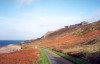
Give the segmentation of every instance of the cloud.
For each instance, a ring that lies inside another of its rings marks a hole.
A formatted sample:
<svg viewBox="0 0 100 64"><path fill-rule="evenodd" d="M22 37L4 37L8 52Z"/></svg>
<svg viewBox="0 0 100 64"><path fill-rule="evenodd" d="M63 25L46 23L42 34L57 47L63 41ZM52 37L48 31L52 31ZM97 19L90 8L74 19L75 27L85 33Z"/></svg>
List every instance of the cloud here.
<svg viewBox="0 0 100 64"><path fill-rule="evenodd" d="M22 9L25 5L30 5L36 2L36 1L40 1L38 0L15 0L18 4L18 9Z"/></svg>
<svg viewBox="0 0 100 64"><path fill-rule="evenodd" d="M31 39L40 37L46 33L47 31L51 31L56 30L63 27L67 25L79 23L84 20L88 20L90 21L91 19L95 20L100 19L100 13L99 13L100 11L97 12L96 12L93 14L89 15L89 17L85 17L85 19L82 18L84 17L78 16L80 17L75 16L77 17L71 16L67 16L69 15L63 16L59 16L47 15L43 14L45 13L41 14L38 12L33 12L23 13L17 17L15 18L2 17L1 15L0 20L1 20L0 23L0 34L1 34L0 38L3 39ZM97 19L94 19L95 18Z"/></svg>
<svg viewBox="0 0 100 64"><path fill-rule="evenodd" d="M33 13L29 13L31 14L27 14L23 16L23 15L20 17L15 18L1 17L2 21L2 23L0 25L1 29L0 27L0 34L2 34L2 36L0 36L0 38L4 39L2 38L9 39L15 39L15 38L12 37L16 37L16 39L33 39L34 38L40 37L46 33L47 31L51 31L56 30L63 27L64 26L68 24L69 25L72 23L76 23L76 20L80 20L78 18L70 17L63 17L59 16L61 17L49 16L45 16L37 14L36 15ZM10 37L11 35L11 38L7 38L5 37Z"/></svg>
<svg viewBox="0 0 100 64"><path fill-rule="evenodd" d="M16 0L21 4L30 4L38 0Z"/></svg>

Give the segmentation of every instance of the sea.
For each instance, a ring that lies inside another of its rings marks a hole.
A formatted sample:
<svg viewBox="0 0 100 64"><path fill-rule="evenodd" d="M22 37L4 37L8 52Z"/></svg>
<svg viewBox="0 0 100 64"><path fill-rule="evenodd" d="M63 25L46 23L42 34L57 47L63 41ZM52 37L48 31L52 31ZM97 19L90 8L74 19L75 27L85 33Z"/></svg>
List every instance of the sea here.
<svg viewBox="0 0 100 64"><path fill-rule="evenodd" d="M15 44L22 43L26 40L0 40L0 47L3 46L4 46L11 44Z"/></svg>

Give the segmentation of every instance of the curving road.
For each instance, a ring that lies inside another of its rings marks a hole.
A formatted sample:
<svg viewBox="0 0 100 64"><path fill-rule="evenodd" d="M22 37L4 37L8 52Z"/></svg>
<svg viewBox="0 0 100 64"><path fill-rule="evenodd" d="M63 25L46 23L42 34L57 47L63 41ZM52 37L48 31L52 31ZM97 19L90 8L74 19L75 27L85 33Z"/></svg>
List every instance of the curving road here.
<svg viewBox="0 0 100 64"><path fill-rule="evenodd" d="M47 55L51 62L51 64L75 64L70 61L63 58L52 52L45 49L43 49L46 55Z"/></svg>

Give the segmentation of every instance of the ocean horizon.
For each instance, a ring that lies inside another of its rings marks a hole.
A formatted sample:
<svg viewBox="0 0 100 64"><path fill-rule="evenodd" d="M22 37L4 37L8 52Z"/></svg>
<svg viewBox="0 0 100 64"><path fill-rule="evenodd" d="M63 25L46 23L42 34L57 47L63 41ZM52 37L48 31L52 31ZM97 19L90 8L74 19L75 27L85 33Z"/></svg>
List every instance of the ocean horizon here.
<svg viewBox="0 0 100 64"><path fill-rule="evenodd" d="M11 44L16 44L26 41L24 40L0 40L0 47L3 46L5 46Z"/></svg>

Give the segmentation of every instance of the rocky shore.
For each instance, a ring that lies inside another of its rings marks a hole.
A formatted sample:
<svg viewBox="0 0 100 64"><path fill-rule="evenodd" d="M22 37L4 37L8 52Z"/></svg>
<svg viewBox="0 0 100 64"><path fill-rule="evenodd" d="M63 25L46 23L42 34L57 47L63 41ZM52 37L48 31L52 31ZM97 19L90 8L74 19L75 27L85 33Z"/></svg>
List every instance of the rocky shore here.
<svg viewBox="0 0 100 64"><path fill-rule="evenodd" d="M21 49L21 45L13 44L11 44L6 46L0 47L0 54L13 52L17 51Z"/></svg>

